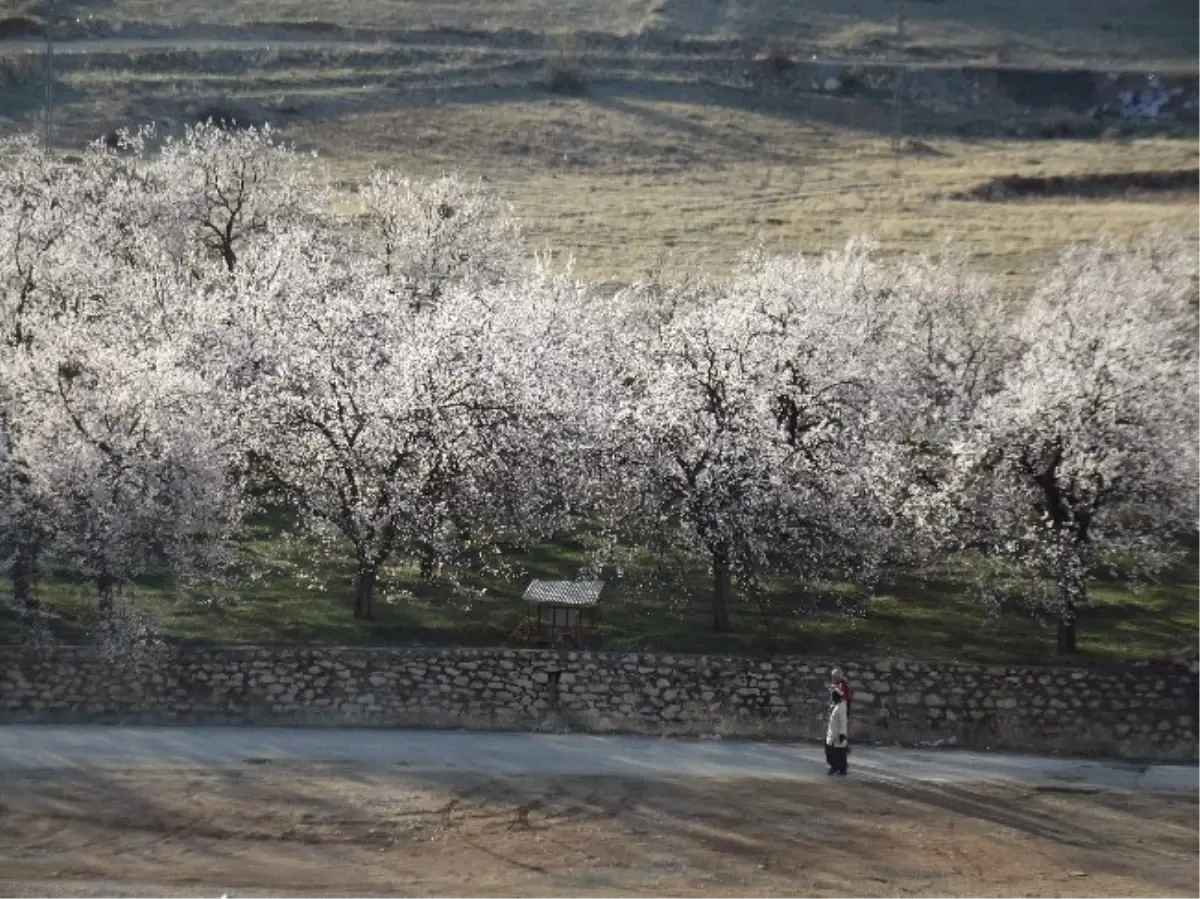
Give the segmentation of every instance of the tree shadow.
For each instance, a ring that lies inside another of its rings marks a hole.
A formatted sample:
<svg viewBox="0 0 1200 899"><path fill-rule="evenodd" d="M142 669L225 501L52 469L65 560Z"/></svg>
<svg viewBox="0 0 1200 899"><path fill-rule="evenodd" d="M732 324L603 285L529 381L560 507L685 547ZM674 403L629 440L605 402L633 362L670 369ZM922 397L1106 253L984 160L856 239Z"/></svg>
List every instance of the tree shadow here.
<svg viewBox="0 0 1200 899"><path fill-rule="evenodd" d="M1028 791L938 784L869 781L834 784L843 797L832 803L826 788L747 778L721 782L702 779L589 776L540 778L524 776L476 781L474 789L498 812L522 820L547 834L563 833L570 823L612 821L641 842L627 859L628 866L645 874L660 873L666 859L679 868L704 871L718 882L729 880L739 868L804 871L825 862L836 866L840 852L876 863L892 874L926 876L919 858L899 859L873 835L878 813L918 826L935 821L950 840L962 821L977 826L976 834L1003 827L1034 846L1088 854L1091 869L1104 868L1106 857L1115 853L1119 860L1106 867L1115 874L1126 873L1130 867L1119 859L1121 848L1133 850L1133 839L1114 838L1110 822L1120 816L1123 825L1137 826L1148 806L1114 793L1073 794L1054 806L1035 806ZM462 775L426 771L414 777L435 791L453 792ZM1160 855L1179 859L1195 851L1183 835L1173 830ZM1172 823L1194 816L1195 797L1170 797ZM1109 821L1104 829L1091 826L1093 819ZM565 850L579 851L564 839Z"/></svg>

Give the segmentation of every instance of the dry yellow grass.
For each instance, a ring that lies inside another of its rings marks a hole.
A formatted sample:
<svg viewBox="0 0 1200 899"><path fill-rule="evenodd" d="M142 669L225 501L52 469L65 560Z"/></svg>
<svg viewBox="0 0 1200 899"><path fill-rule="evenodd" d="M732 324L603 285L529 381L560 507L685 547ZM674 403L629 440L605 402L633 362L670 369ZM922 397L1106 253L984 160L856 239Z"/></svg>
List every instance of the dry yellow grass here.
<svg viewBox="0 0 1200 899"><path fill-rule="evenodd" d="M535 241L558 253L574 255L581 274L623 280L664 262L668 270L725 268L739 252L759 242L778 252L811 251L836 246L855 235L873 233L886 253L926 251L949 239L965 247L986 269L1019 282L1066 242L1109 234L1126 240L1157 224L1198 236L1195 195L985 203L951 199L948 195L995 176L1080 174L1198 167L1197 146L1186 140L1090 141L973 141L933 138L922 143L934 152L896 156L885 139L748 112L702 105L623 101L618 105L562 98L551 102L506 104L501 108L472 106L358 114L323 123L306 122L289 130L289 136L337 161L338 170L353 178L379 163L428 174L457 169L489 178L493 188L512 202Z"/></svg>
<svg viewBox="0 0 1200 899"><path fill-rule="evenodd" d="M481 176L516 207L537 247L575 258L580 275L623 280L652 268L724 270L740 252L759 242L777 251L816 251L868 232L890 253L931 250L948 238L964 246L988 269L1019 286L1065 242L1108 234L1125 240L1157 224L1197 237L1196 193L985 203L951 199L950 194L998 176L1076 174L1196 168L1200 160L1192 126L1179 139L1099 140L969 140L954 136L964 116L1013 120L1015 106L960 109L958 118L915 108L906 113L906 127L921 138L914 151L895 155L886 137L893 121L887 99L795 90L783 81L746 79L747 60L676 55L659 40L628 50L601 49L563 33L645 34L650 29L701 37L783 38L789 52L888 55L899 51L942 60L996 56L1034 62L1088 58L1195 61L1196 8L1168 0L813 0L806 2L679 0L415 0L403 3L362 0L338 6L338 25L401 29L440 26L495 29L498 37L481 47L444 34L430 46L255 50L143 49L63 62L55 122L60 147L77 146L118 125L147 120L187 123L215 105L256 121L271 121L302 148L320 150L338 181L353 180L378 164L430 175L453 170ZM114 0L97 15L126 23L226 25L232 37L247 23L330 20L329 6L310 0L202 2L198 0ZM583 58L584 97L555 96L538 85L545 54L498 34L506 27L550 33L546 47ZM32 123L41 99L39 60L30 54L24 84L0 96L0 132Z"/></svg>
<svg viewBox="0 0 1200 899"><path fill-rule="evenodd" d="M783 252L821 250L869 232L888 254L930 250L949 239L961 245L987 269L1019 285L1066 242L1108 234L1126 240L1158 224L1198 237L1195 193L985 203L952 199L950 195L993 177L1195 169L1200 162L1195 139L1079 140L980 140L927 136L899 156L872 125L872 110L850 100L814 97L809 116L742 108L718 87L684 85L670 93L687 99L655 99L653 92L598 88L581 98L554 97L525 85L478 98L447 95L447 102L398 103L385 72L335 67L305 72L273 72L233 90L234 75L199 73L171 80L154 73L80 71L67 80L81 95L76 113L60 113L60 129L68 145L96 136L140 108L152 117L182 120L214 100L277 122L286 138L325 157L336 180L352 183L374 166L389 166L427 176L455 170L483 178L516 208L536 246L560 257L573 257L580 275L625 281L659 265L672 272L698 268L721 271L742 251L758 243ZM303 116L271 115L295 101L306 105Z"/></svg>

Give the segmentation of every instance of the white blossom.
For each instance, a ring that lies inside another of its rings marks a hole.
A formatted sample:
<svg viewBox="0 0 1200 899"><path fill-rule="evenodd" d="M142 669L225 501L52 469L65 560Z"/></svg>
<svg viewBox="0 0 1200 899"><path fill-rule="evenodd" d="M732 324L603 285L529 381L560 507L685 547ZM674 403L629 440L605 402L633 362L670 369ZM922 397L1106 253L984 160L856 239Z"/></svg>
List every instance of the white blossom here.
<svg viewBox="0 0 1200 899"><path fill-rule="evenodd" d="M512 280L524 266L525 249L517 222L507 205L487 191L454 175L426 181L405 177L392 170L376 170L361 189L362 213L354 223L360 232L366 254L375 260L399 297L417 309L436 303L452 284L471 289L498 285Z"/></svg>
<svg viewBox="0 0 1200 899"><path fill-rule="evenodd" d="M550 282L473 289L448 284L435 305L418 308L396 300L390 277L369 267L333 232L309 233L293 247L278 291L233 292L238 351L229 357L230 368L244 373L228 382L226 422L232 423L254 471L299 509L304 527L316 539L349 544L357 566L356 615L368 618L380 568L397 553L420 560L428 575L448 560L460 559L520 529L536 529L539 484L549 483L547 417L537 402L541 385L553 383L551 371L542 369L536 324L555 308L556 286Z"/></svg>
<svg viewBox="0 0 1200 899"><path fill-rule="evenodd" d="M980 546L991 570L997 562L1026 579L1026 588L1059 619L1059 650L1074 651L1076 616L1086 605L1087 582L1105 565L1150 575L1170 558L1180 535L1196 527L1197 469L1196 245L1177 241L1164 254L1147 246L1128 251L1107 244L1069 249L1045 275L1013 327L1025 350L1019 361L1005 369L1001 389L981 403L956 451L958 472L950 488L966 498L959 523L964 544Z"/></svg>
<svg viewBox="0 0 1200 899"><path fill-rule="evenodd" d="M500 199L456 175L426 181L379 170L361 187L356 215L335 215L321 170L265 130L225 131L209 123L162 141L152 128L124 134L116 148L95 143L72 163L43 155L31 135L0 142L0 559L23 613L35 612L34 585L47 559L66 563L96 584L103 613L100 637L120 655L154 641L127 588L157 566L210 579L230 564L229 548L252 501L288 504L311 551L354 557L357 615L370 618L380 572L395 558L453 579L470 567L503 568L504 548L563 535L587 535L604 548L635 542L663 559L702 558L713 572L713 625L728 628L734 587L755 595L768 575L786 574L799 592L833 579L869 587L890 567L967 557L993 597L1015 585L1060 620L1060 648L1071 649L1088 582L1106 567L1152 576L1197 524L1196 245L1163 238L1128 251L1107 244L1069 249L1016 308L957 256L883 261L868 240L820 256L747 254L730 277L636 283L613 296L531 260L517 220Z"/></svg>

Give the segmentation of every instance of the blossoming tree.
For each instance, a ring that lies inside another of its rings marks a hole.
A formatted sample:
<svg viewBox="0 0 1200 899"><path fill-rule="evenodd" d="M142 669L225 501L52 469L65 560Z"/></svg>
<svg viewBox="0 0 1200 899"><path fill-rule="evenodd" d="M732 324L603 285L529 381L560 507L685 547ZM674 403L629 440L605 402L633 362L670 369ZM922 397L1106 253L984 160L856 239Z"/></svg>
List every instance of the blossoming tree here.
<svg viewBox="0 0 1200 899"><path fill-rule="evenodd" d="M1180 534L1195 530L1197 490L1197 314L1195 245L1171 240L1165 248L1148 245L1126 251L1107 244L1069 249L1043 277L1013 327L1025 350L1018 362L1005 369L1000 389L980 405L957 452L957 473L950 488L966 498L958 524L966 540L981 540L993 585L1000 586L1015 573L1022 590L1058 620L1057 647L1062 653L1077 651L1077 618L1087 604L1087 584L1104 566L1146 575L1161 569L1178 550Z"/></svg>

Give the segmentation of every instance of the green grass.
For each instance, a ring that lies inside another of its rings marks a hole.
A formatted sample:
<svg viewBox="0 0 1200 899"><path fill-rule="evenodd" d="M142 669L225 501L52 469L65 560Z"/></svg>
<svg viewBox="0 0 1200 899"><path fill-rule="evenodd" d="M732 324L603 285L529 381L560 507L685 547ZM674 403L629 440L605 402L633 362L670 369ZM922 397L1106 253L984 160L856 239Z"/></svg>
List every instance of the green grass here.
<svg viewBox="0 0 1200 899"><path fill-rule="evenodd" d="M975 601L963 580L947 574L902 577L872 597L858 596L851 588L804 595L784 578L772 584L762 605L742 598L734 607L734 632L719 635L709 629L708 580L703 568L681 564L653 564L645 553L633 553L619 576L610 568L602 574L608 584L601 605L605 649L724 653L785 653L853 658L888 657L1039 664L1056 662L1053 627L1017 613L992 614ZM582 545L570 542L542 545L509 558L515 569L509 577L475 575L463 578L463 590L443 581L422 583L415 568L399 565L386 571L373 622L356 621L352 616L350 567L337 559L315 563L309 580L299 562L312 562L311 548L288 544L263 533L245 547L263 576L220 599L212 589L182 589L163 576L140 580L128 594L173 643L238 645L303 644L469 646L501 645L507 642L524 613L520 595L531 577L575 578L590 558ZM1161 583L1136 592L1114 584L1096 583L1091 589L1092 605L1080 622L1078 663L1089 664L1160 657L1195 645L1199 628L1195 553L1186 564ZM57 638L67 642L85 643L96 613L93 588L59 574L46 579L38 592ZM19 643L21 631L11 611L0 611L0 643Z"/></svg>

